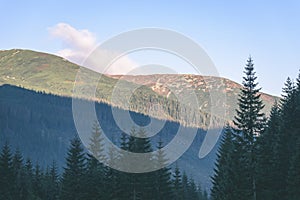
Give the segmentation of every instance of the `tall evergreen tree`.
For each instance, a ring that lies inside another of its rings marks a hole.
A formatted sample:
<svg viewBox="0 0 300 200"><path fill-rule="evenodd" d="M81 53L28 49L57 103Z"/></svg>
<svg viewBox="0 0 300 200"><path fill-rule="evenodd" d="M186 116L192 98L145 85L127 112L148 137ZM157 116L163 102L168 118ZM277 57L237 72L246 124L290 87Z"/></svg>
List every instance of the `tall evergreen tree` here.
<svg viewBox="0 0 300 200"><path fill-rule="evenodd" d="M60 185L59 182L59 176L56 162L54 161L53 161L50 167L51 168L48 168L45 174L44 181L44 185L46 193L46 199L49 200L58 200L59 198Z"/></svg>
<svg viewBox="0 0 300 200"><path fill-rule="evenodd" d="M286 149L287 151L285 156L289 158L289 162L288 171L286 179L287 186L286 190L288 198L285 198L291 200L300 199L300 193L299 191L300 183L300 129L300 72L297 79L296 85L294 89L291 93L290 97L283 106L283 118L289 118L285 121L284 126L284 133L286 137L287 145ZM287 168L283 168L284 171Z"/></svg>
<svg viewBox="0 0 300 200"><path fill-rule="evenodd" d="M14 174L14 185L13 183L14 189L14 199L19 200L25 199L23 193L25 189L25 185L23 183L24 176L24 172L23 157L19 149L17 149L14 154L12 163Z"/></svg>
<svg viewBox="0 0 300 200"><path fill-rule="evenodd" d="M40 164L36 164L34 171L32 182L32 186L33 196L38 199L44 199L46 198L44 189L43 184L43 179L44 175L39 165Z"/></svg>
<svg viewBox="0 0 300 200"><path fill-rule="evenodd" d="M92 135L90 139L89 150L93 157L98 160L101 161L106 159L104 152L104 145L103 143L104 139L102 134L103 134L97 122L96 121L93 125L92 130Z"/></svg>
<svg viewBox="0 0 300 200"><path fill-rule="evenodd" d="M274 180L274 182L277 187L274 187L274 194L280 195L284 199L288 200L287 195L288 176L290 168L291 159L295 153L297 144L296 143L299 137L300 127L299 129L300 117L299 103L300 101L299 96L299 92L297 92L297 89L293 82L288 79L283 90L284 94L283 95L281 107L281 119L280 126L279 139L277 147L276 152L278 156L277 162L275 166L278 169L277 180Z"/></svg>
<svg viewBox="0 0 300 200"><path fill-rule="evenodd" d="M237 113L234 120L234 124L237 128L237 133L236 135L238 143L241 147L241 155L240 159L246 164L240 165L244 168L240 178L240 187L243 191L244 195L243 199L251 199L256 200L257 198L256 173L256 169L255 142L257 137L261 132L264 128L266 119L264 113L261 112L264 106L260 97L260 88L257 88L258 84L256 81L257 77L254 69L254 65L251 56L247 61L244 73L245 73L243 84L243 88L241 89L241 93L238 100L239 108L237 109Z"/></svg>
<svg viewBox="0 0 300 200"><path fill-rule="evenodd" d="M0 199L6 199L11 200L13 197L13 191L14 175L12 163L12 156L10 148L7 142L5 144L0 155Z"/></svg>
<svg viewBox="0 0 300 200"><path fill-rule="evenodd" d="M191 200L198 200L199 198L198 193L198 189L193 178L190 178L188 186L188 199Z"/></svg>
<svg viewBox="0 0 300 200"><path fill-rule="evenodd" d="M110 199L115 200L119 199L121 187L121 184L119 180L120 174L121 173L117 170L110 167L107 167L105 171L105 183L107 190L107 195L108 193L107 199ZM109 166L116 166L116 165L119 161L119 152L115 150L117 149L111 148L109 148L108 156L107 160L108 159ZM112 133L112 143L116 143L116 141L114 133Z"/></svg>
<svg viewBox="0 0 300 200"><path fill-rule="evenodd" d="M131 193L132 190L131 179L132 174L131 173L119 172L120 190L120 194L119 196L121 200L125 200L130 199L132 198ZM120 148L125 151L129 151L129 142L128 137L126 133L122 133L120 140ZM128 163L126 159L124 154L121 151L120 153L119 164L123 166L126 169L130 169L130 163ZM132 129L131 132L135 132L135 129ZM134 133L130 133L133 135L134 135Z"/></svg>
<svg viewBox="0 0 300 200"><path fill-rule="evenodd" d="M280 181L280 177L282 177L281 171L279 166L281 159L282 152L279 152L280 146L280 135L281 127L280 125L282 120L281 118L280 109L276 102L271 110L270 114L270 118L267 124L267 129L263 132L261 134L257 141L257 187L257 195L258 199L271 200L276 199L280 193L279 191L282 190ZM271 166L272 170L269 170Z"/></svg>
<svg viewBox="0 0 300 200"><path fill-rule="evenodd" d="M130 183L131 187L130 192L131 190L130 198L135 199L150 199L153 195L154 190L153 189L153 184L155 180L154 177L154 173L150 172L151 173L141 173L131 174L130 177ZM146 133L144 129L141 129L137 131L133 128L128 143L128 150L132 152L139 153L147 153L152 152L152 148L151 143L149 139L145 137ZM134 159L130 165L134 164L141 165L146 169L149 167L144 163L134 163Z"/></svg>
<svg viewBox="0 0 300 200"><path fill-rule="evenodd" d="M66 166L63 173L62 178L62 184L61 199L64 200L77 200L84 199L86 194L85 195L84 186L84 177L86 169L86 160L84 151L81 145L81 141L76 137L71 141L71 145L68 152L66 160Z"/></svg>
<svg viewBox="0 0 300 200"><path fill-rule="evenodd" d="M164 152L162 149L163 147L163 143L160 137L157 148L158 148L157 152L156 159L157 164L160 169L153 173L153 174L155 177L155 179L154 186L156 190L155 193L155 199L172 199L173 196L172 191L171 172L169 167L163 167L168 161Z"/></svg>
<svg viewBox="0 0 300 200"><path fill-rule="evenodd" d="M282 89L283 95L282 93L281 103L282 105L286 103L290 98L295 89L295 86L293 82L290 78L289 76L284 84L284 88Z"/></svg>
<svg viewBox="0 0 300 200"><path fill-rule="evenodd" d="M33 189L33 185L34 171L32 163L30 159L28 157L25 162L24 171L23 183L21 183L25 185L23 194L23 198L29 200L34 198Z"/></svg>
<svg viewBox="0 0 300 200"><path fill-rule="evenodd" d="M104 147L103 141L104 139L101 132L100 128L97 123L94 123L93 128L92 136L91 136L89 149L90 153L88 153L87 157L87 164L86 185L87 197L85 197L92 200L95 199L105 199L105 188L104 179L105 173L104 166L102 163L106 158L104 152Z"/></svg>
<svg viewBox="0 0 300 200"><path fill-rule="evenodd" d="M213 185L211 195L212 200L231 200L238 199L237 186L233 183L238 179L237 175L239 174L237 170L239 170L236 165L237 156L236 158L237 153L235 147L234 139L233 135L232 130L228 124L225 128L225 130L219 149L217 154L217 158L214 171L215 171L214 175L212 178Z"/></svg>
<svg viewBox="0 0 300 200"><path fill-rule="evenodd" d="M187 175L184 171L182 177L183 194L183 199L188 199L189 195L188 196L189 188L189 183Z"/></svg>
<svg viewBox="0 0 300 200"><path fill-rule="evenodd" d="M173 186L174 200L184 200L183 192L183 188L182 179L181 173L177 164L176 162L175 170L173 176Z"/></svg>

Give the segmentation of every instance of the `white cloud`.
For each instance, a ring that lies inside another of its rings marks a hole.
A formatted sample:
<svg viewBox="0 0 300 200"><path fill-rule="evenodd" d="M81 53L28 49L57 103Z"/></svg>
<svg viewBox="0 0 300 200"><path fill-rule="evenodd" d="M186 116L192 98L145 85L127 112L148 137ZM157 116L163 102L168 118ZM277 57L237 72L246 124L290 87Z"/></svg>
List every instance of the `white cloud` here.
<svg viewBox="0 0 300 200"><path fill-rule="evenodd" d="M50 32L52 36L62 39L65 45L78 49L89 49L93 48L96 44L96 38L93 33L85 29L83 30L78 30L68 24L62 23L60 23L49 29Z"/></svg>
<svg viewBox="0 0 300 200"><path fill-rule="evenodd" d="M58 55L78 64L82 64L83 62L97 46L97 38L93 33L86 29L79 30L66 23L60 23L48 29L51 36L62 41L63 49L57 52ZM130 70L134 69L138 65L127 56L123 56L117 60L104 72L110 74L127 74ZM97 60L93 60L92 63L85 63L87 67L101 72L105 70L100 69L101 65L101 56ZM109 52L105 51L103 55L107 55L111 56L117 54L114 52Z"/></svg>

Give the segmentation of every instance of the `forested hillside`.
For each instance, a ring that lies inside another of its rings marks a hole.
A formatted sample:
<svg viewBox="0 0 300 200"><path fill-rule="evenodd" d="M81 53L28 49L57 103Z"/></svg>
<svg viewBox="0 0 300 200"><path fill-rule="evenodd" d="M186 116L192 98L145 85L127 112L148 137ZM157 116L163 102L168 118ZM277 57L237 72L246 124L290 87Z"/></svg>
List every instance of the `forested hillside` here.
<svg viewBox="0 0 300 200"><path fill-rule="evenodd" d="M65 163L65 158L70 141L77 133L74 123L72 113L72 98L64 97L29 90L9 85L4 85L0 87L0 97L0 145L2 146L8 141L13 151L18 148L22 153L25 159L30 158L34 164L38 163L43 168L55 161L60 173ZM209 188L211 184L209 178L212 173L215 156L214 151L201 161L198 157L199 150L206 132L197 128L197 135L192 145L186 153L178 160L178 165L182 171L186 171L188 176L192 175L197 182L201 183L203 188ZM105 133L111 140L114 135L116 145L120 145L120 141L122 132L115 123L112 115L111 108L108 104L102 103L97 103L96 108L100 124ZM156 136L149 138L155 150L160 136L165 144L169 143L178 131L179 124L168 120L162 130ZM149 123L150 117L135 112L131 112L131 116L137 123L141 125ZM187 134L196 129L185 127Z"/></svg>

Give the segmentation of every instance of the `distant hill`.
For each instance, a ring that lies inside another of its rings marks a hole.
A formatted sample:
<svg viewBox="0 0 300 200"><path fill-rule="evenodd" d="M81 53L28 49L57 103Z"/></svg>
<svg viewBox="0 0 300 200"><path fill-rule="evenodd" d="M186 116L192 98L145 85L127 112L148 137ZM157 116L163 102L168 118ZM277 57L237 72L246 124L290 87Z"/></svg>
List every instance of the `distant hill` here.
<svg viewBox="0 0 300 200"><path fill-rule="evenodd" d="M215 77L211 77L192 75L166 75L126 76L102 76L101 81L97 83L97 78L99 74L87 69L83 69L85 75L85 80L90 81L87 84L93 85L97 84L96 98L92 99L96 101L109 103L111 105L126 109L124 102L122 99L111 102L112 91L121 77L122 81L121 87L123 87L119 95L124 97L130 101L130 110L161 119L165 119L181 123L189 126L205 128L208 125L210 117L217 119L221 116L210 116L210 102L209 89L213 89L220 93L226 95L227 101L222 103L226 104L227 113L224 120L230 121L235 113L237 99L241 85L227 79ZM28 50L13 49L11 50L4 50L0 51L0 84L8 84L18 86L37 91L42 91L53 94L70 97L72 93L75 78L80 66L54 55ZM179 93L183 91L187 92L191 91L195 91L200 106L198 110L193 109L189 109L189 104L184 110L184 112L180 111L180 102L172 94L169 88ZM262 93L262 98L266 106L264 111L268 114L270 109L277 97ZM153 102L163 105L163 111L149 112ZM137 87L138 89L133 96L129 96L128 88ZM78 97L85 98L89 98L82 89ZM224 84L224 88L219 87L220 83Z"/></svg>

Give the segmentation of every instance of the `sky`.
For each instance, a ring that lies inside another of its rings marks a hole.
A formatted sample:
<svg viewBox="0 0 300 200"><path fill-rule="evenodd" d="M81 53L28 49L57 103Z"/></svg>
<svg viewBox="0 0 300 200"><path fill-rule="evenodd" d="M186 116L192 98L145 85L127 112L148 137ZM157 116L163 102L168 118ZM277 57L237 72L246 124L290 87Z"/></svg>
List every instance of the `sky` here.
<svg viewBox="0 0 300 200"><path fill-rule="evenodd" d="M0 28L0 50L16 48L28 49L56 54L80 64L89 53L100 44L118 34L135 29L153 27L172 30L180 33L190 38L202 47L214 63L220 75L241 84L246 59L251 55L253 59L262 91L275 95L280 95L284 83L287 77L296 78L300 68L300 63L298 59L300 55L300 1L267 1L249 0L241 1L205 1L180 1L172 0L160 1L156 0L150 1L87 1L30 1L0 0ZM177 58L170 59L168 54L146 51L122 57L118 62L125 67L121 69L111 67L111 73L124 73L134 65L142 65L154 59L155 63L164 60L172 60L169 64L173 65L175 71L181 73L194 73Z"/></svg>

